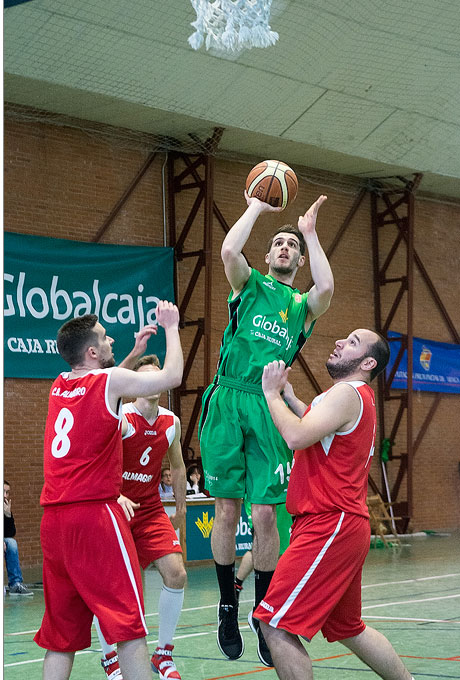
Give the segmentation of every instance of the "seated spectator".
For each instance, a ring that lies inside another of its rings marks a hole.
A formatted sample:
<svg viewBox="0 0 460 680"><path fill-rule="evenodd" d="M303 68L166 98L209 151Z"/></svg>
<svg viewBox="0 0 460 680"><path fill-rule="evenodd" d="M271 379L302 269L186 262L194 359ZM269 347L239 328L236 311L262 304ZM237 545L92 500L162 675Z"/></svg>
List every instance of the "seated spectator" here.
<svg viewBox="0 0 460 680"><path fill-rule="evenodd" d="M170 499L174 497L172 485L172 478L171 471L168 467L162 470L160 486L158 488L161 499Z"/></svg>
<svg viewBox="0 0 460 680"><path fill-rule="evenodd" d="M204 491L203 477L198 465L194 464L189 467L187 471L187 492L186 490L187 495L196 495L205 496Z"/></svg>
<svg viewBox="0 0 460 680"><path fill-rule="evenodd" d="M7 481L4 481L4 553L8 578L9 591L10 595L18 595L31 596L34 594L24 583L19 561L18 548L17 543L14 537L16 533L16 529L13 515L11 510L10 485Z"/></svg>

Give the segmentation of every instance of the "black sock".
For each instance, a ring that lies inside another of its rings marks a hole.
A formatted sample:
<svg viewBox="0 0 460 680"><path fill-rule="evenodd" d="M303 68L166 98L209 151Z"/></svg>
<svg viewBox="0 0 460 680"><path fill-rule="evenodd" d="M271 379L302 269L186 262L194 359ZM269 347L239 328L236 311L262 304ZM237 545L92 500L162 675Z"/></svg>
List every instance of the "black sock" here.
<svg viewBox="0 0 460 680"><path fill-rule="evenodd" d="M220 592L220 603L236 606L236 599L234 589L235 562L229 565L221 565L215 562L215 565L217 576Z"/></svg>
<svg viewBox="0 0 460 680"><path fill-rule="evenodd" d="M257 607L264 598L268 589L271 580L274 573L274 571L261 571L254 569L255 583L255 607Z"/></svg>
<svg viewBox="0 0 460 680"><path fill-rule="evenodd" d="M242 588L243 584L243 580L240 579L236 576L234 580L237 585L241 588Z"/></svg>

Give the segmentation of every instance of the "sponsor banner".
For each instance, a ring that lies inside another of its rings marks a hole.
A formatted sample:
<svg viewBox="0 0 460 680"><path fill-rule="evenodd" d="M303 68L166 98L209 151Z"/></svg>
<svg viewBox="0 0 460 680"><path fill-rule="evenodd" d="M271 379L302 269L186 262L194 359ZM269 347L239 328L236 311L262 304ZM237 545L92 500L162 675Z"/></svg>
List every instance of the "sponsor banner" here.
<svg viewBox="0 0 460 680"><path fill-rule="evenodd" d="M4 238L4 377L37 378L52 378L69 367L57 353L56 338L58 329L69 319L89 313L96 314L109 335L116 340L113 347L116 363L120 362L133 347L136 332L146 324L155 322L155 310L159 299L174 300L173 271L173 249L88 243L5 232ZM156 353L162 361L165 353L164 332L160 328L158 334L149 340L148 353Z"/></svg>
<svg viewBox="0 0 460 680"><path fill-rule="evenodd" d="M187 503L186 524L186 533L187 561L204 560L213 558L212 554L210 537L214 521L215 511L214 501L212 501L208 504L195 505L193 501ZM252 550L252 536L246 512L243 506L235 537L236 556L241 556L248 550Z"/></svg>
<svg viewBox="0 0 460 680"><path fill-rule="evenodd" d="M460 394L460 345L439 342L413 337L413 372L412 377L414 390ZM395 389L407 389L407 352L405 351L395 374L391 387ZM390 361L385 373L388 377L394 365L401 346L401 334L393 332L388 332L388 338L397 338L390 343Z"/></svg>

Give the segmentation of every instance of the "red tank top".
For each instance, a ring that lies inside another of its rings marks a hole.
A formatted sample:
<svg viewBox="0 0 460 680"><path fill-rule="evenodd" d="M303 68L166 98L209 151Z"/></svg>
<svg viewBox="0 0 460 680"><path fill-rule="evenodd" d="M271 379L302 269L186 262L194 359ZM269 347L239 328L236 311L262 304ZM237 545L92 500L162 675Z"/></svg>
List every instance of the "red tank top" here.
<svg viewBox="0 0 460 680"><path fill-rule="evenodd" d="M123 473L122 494L134 501L141 503L141 507L162 507L161 501L158 489L161 479L161 473L162 461L175 437L175 416L171 411L159 406L156 420L151 425L132 403L123 405L123 413L128 421L128 429L123 438Z"/></svg>
<svg viewBox="0 0 460 680"><path fill-rule="evenodd" d="M40 499L41 505L48 505L99 500L116 500L120 492L122 467L121 416L121 402L118 414L111 410L108 401L108 387L112 368L94 370L79 378L69 379L69 373L60 374L51 387L44 442L44 485Z"/></svg>
<svg viewBox="0 0 460 680"><path fill-rule="evenodd" d="M356 390L361 402L360 413L354 426L348 432L334 432L306 449L295 451L293 465L288 486L286 506L289 513L293 515L313 514L334 511L341 511L369 517L366 503L368 476L374 450L376 426L376 414L374 393L371 387L361 381L351 381L347 383ZM324 398L326 391L313 400L306 413Z"/></svg>

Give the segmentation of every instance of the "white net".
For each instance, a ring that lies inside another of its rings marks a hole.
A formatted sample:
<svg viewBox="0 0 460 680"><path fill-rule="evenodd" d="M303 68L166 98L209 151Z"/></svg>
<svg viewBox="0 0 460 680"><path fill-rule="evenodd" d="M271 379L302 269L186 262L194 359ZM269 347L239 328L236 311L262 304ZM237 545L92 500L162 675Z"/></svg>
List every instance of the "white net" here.
<svg viewBox="0 0 460 680"><path fill-rule="evenodd" d="M278 33L271 30L269 22L272 0L190 0L198 18L191 24L196 30L188 39L190 46L196 50L200 48L205 40L206 50L212 48L236 52L254 47L264 48L275 44L279 37Z"/></svg>

